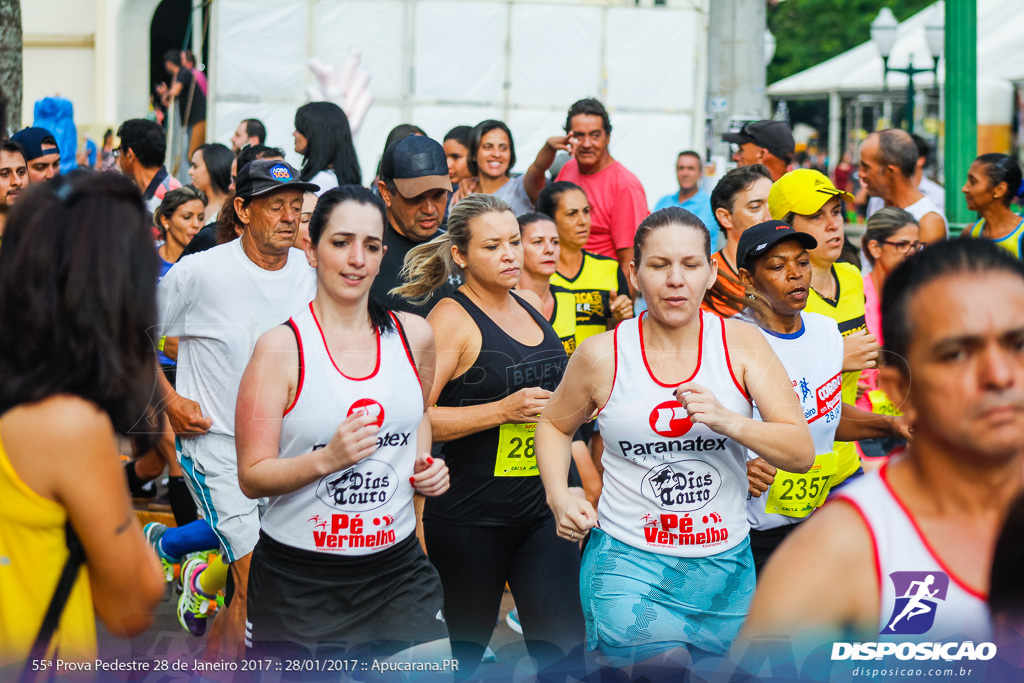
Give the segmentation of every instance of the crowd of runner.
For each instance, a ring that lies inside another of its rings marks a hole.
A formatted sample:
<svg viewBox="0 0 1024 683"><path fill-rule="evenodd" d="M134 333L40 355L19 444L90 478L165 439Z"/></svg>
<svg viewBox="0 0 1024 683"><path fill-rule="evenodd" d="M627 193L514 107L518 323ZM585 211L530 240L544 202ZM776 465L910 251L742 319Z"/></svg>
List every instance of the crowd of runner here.
<svg viewBox="0 0 1024 683"><path fill-rule="evenodd" d="M182 629L207 641L207 657L458 660L460 677L471 677L487 653L506 587L517 605L509 617L540 669L583 670L596 649L609 667L724 657L743 664L765 639L805 639L808 647L838 640L991 642L1024 632L1020 539L1024 460L1024 223L1013 204L1024 192L1020 166L1006 154L983 154L972 164L962 191L979 220L953 240L943 210L924 192L920 147L899 129L871 133L859 147L859 182L875 198L859 248L850 244L843 223L855 196L815 169L793 168L794 140L784 123L762 120L727 135L737 165L705 193L701 153L678 154L679 193L661 198L652 214L638 178L611 156L612 121L600 102L589 98L569 107L563 133L549 138L520 176L511 130L500 120L456 126L439 142L408 123L389 134L373 183L364 188L347 118L340 106L316 101L296 111L294 140L303 168L291 167L257 118L241 121L228 146L192 140L190 183L183 186L165 170L165 133L156 122L134 118L119 126L114 169L60 174L57 142L45 129L28 128L0 142L0 669L37 657L94 660L97 616L115 634L145 631L170 582ZM175 525L136 523L130 500L152 497L161 478Z"/></svg>

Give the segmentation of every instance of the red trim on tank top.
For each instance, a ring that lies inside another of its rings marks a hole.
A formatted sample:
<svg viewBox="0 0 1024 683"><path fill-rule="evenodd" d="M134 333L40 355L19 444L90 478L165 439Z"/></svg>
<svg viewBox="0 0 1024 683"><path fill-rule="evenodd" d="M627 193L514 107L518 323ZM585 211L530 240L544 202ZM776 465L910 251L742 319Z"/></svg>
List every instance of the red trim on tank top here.
<svg viewBox="0 0 1024 683"><path fill-rule="evenodd" d="M302 340L299 330L293 319L290 318L286 324L291 328L295 335L298 344L299 366L299 376L297 388L295 396L290 404L284 411L284 416L288 415L295 406L300 397L304 381L305 369Z"/></svg>
<svg viewBox="0 0 1024 683"><path fill-rule="evenodd" d="M418 382L422 389L422 381L411 351L407 343L406 334L400 333L401 342ZM389 311L389 314L393 320L398 331L404 330L403 329L396 315L393 311Z"/></svg>
<svg viewBox="0 0 1024 683"><path fill-rule="evenodd" d="M599 415L610 402L611 397L614 390L615 384L617 378L618 362L618 334L619 328L625 321L620 321L615 327L613 333L614 362L613 381L609 395L604 405L599 408L595 416Z"/></svg>
<svg viewBox="0 0 1024 683"><path fill-rule="evenodd" d="M903 502L894 491L887 478L888 462L879 471L880 476L888 492L903 512L927 551L933 558L939 566L950 578L956 584L967 593L980 600L987 602L987 595L970 586L953 572L940 557L931 545L923 533L916 520Z"/></svg>
<svg viewBox="0 0 1024 683"><path fill-rule="evenodd" d="M725 327L725 319L723 318L720 322L723 346L726 363L733 382L736 387L748 402L752 403L752 402L748 394L740 384L735 376L732 366L726 338Z"/></svg>
<svg viewBox="0 0 1024 683"><path fill-rule="evenodd" d="M843 495L839 495L834 500L848 503L861 518L869 534L872 544L876 577L878 584L878 602L880 617L881 619L882 606L883 582L880 560L880 556L878 544L876 536L867 516L859 504L850 497Z"/></svg>
<svg viewBox="0 0 1024 683"><path fill-rule="evenodd" d="M697 363L692 375L688 378L676 384L667 384L660 381L656 378L647 360L643 332L643 320L647 314L646 310L638 320L639 338L642 358L646 369L651 379L660 386L667 388L674 388L682 384L693 380L699 372L701 366L703 346L703 333L704 329L703 318L703 311L698 309L700 327L699 332L698 355Z"/></svg>
<svg viewBox="0 0 1024 683"><path fill-rule="evenodd" d="M381 344L379 331L375 331L376 341L376 364L372 373L365 377L359 378L349 376L342 372L334 360L329 348L323 331L315 312L313 308L313 302L310 302L309 307L313 318L324 344L325 350L332 364L340 375L347 379L354 381L365 381L374 377L380 369L381 359Z"/></svg>

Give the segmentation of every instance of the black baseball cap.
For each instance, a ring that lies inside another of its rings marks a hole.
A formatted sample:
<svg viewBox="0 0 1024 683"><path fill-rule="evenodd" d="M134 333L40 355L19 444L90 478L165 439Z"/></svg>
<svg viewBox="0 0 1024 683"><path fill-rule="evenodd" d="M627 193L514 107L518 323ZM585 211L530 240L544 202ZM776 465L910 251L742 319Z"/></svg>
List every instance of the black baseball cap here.
<svg viewBox="0 0 1024 683"><path fill-rule="evenodd" d="M258 159L247 164L239 171L235 181L236 197L251 198L262 196L282 189L317 192L320 188L317 184L299 181L299 172L287 162L273 159Z"/></svg>
<svg viewBox="0 0 1024 683"><path fill-rule="evenodd" d="M795 151L795 142L789 127L783 122L772 120L763 120L745 124L740 131L727 133L722 136L723 141L739 144L752 143L764 148L773 155L783 160L788 160Z"/></svg>
<svg viewBox="0 0 1024 683"><path fill-rule="evenodd" d="M737 250L737 268L745 268L749 270L753 263L766 253L775 245L783 241L792 240L798 241L805 249L814 249L818 244L814 237L806 233L796 231L788 224L779 220L771 220L757 224L747 229L741 234Z"/></svg>
<svg viewBox="0 0 1024 683"><path fill-rule="evenodd" d="M404 198L413 198L429 190L436 189L452 190L448 172L447 159L442 145L429 137L416 135L410 135L391 144L384 153L381 164L381 179L392 180L400 193Z"/></svg>
<svg viewBox="0 0 1024 683"><path fill-rule="evenodd" d="M22 147L26 163L40 157L52 154L60 154L56 139L53 133L47 129L40 127L28 127L11 136L11 140ZM55 149L42 150L42 144L54 144Z"/></svg>

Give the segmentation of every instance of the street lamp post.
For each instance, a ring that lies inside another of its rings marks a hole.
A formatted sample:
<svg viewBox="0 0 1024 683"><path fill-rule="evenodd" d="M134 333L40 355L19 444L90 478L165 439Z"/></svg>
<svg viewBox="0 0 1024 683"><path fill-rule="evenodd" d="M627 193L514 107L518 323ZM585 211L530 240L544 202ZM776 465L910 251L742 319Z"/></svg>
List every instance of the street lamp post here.
<svg viewBox="0 0 1024 683"><path fill-rule="evenodd" d="M909 133L913 133L914 123L915 101L914 76L921 73L931 72L934 76L936 84L938 84L938 61L942 51L944 28L941 11L933 12L926 27L926 38L933 62L932 68L915 68L912 63L903 68L889 67L889 57L896 40L899 23L888 7L883 7L876 18L872 21L870 29L871 39L876 46L883 59L883 89L887 91L887 78L889 71L908 75L907 96L907 128Z"/></svg>

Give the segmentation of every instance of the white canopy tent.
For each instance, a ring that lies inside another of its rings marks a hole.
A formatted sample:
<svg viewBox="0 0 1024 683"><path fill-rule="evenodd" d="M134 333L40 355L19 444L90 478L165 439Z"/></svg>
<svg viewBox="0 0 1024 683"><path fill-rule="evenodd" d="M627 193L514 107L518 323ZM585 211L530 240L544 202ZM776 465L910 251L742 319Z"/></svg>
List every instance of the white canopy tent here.
<svg viewBox="0 0 1024 683"><path fill-rule="evenodd" d="M1009 124L1013 110L1012 82L1024 79L1024 43L1021 39L1021 28L1024 24L1024 3L1019 0L978 0L978 124ZM843 99L883 92L883 60L873 42L867 41L857 47L808 69L771 84L766 90L771 99L829 99L829 157L834 167L841 155L840 134ZM889 57L890 66L929 69L933 64L925 35L925 26L933 16L944 21L942 2L926 8L899 24L896 41ZM907 88L907 75L891 71L887 78L889 91L901 92ZM935 85L932 75L925 73L915 77L915 89L931 88ZM943 83L945 76L945 59L939 59L938 82Z"/></svg>

